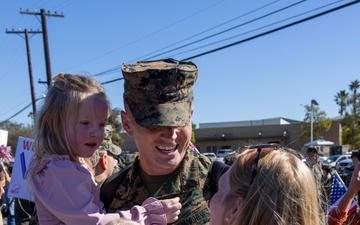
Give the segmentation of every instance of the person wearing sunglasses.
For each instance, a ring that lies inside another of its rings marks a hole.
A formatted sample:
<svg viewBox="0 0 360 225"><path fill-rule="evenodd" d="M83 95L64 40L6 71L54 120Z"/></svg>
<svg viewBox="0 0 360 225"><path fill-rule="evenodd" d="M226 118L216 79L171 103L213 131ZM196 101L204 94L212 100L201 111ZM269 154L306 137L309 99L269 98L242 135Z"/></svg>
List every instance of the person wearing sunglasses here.
<svg viewBox="0 0 360 225"><path fill-rule="evenodd" d="M283 225L287 224L296 225L320 225L316 187L311 171L301 160L298 154L295 150L290 150L284 149L278 146L257 146L242 152L226 173L221 176L219 183L219 190L213 197L210 202L210 210L211 212L210 225L222 225L226 224L233 225L257 225L261 224L272 225Z"/></svg>

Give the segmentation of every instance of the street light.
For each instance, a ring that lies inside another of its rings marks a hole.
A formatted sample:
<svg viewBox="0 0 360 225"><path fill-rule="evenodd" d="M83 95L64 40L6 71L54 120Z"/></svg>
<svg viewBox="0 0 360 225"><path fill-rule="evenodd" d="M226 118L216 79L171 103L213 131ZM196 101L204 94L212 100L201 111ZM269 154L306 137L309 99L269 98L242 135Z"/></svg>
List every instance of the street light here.
<svg viewBox="0 0 360 225"><path fill-rule="evenodd" d="M313 139L313 125L314 109L314 105L316 106L320 105L315 101L317 100L312 99L311 102L311 140L310 140L312 143Z"/></svg>

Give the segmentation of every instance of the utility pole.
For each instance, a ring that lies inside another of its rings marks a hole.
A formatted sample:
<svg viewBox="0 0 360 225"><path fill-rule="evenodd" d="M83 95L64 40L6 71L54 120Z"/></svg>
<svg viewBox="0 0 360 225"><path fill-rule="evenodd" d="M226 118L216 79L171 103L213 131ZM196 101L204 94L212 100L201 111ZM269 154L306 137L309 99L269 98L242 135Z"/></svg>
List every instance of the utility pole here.
<svg viewBox="0 0 360 225"><path fill-rule="evenodd" d="M20 14L41 15L42 30L44 47L45 61L46 65L47 81L48 89L51 85L51 81L52 77L51 71L50 56L49 49L48 38L46 22L46 16L60 17L64 17L64 15L62 14L57 14L55 11L54 15L48 12L47 14L44 9L41 9L39 13L35 11L35 12L24 11L20 11Z"/></svg>
<svg viewBox="0 0 360 225"><path fill-rule="evenodd" d="M35 115L36 111L36 103L34 87L32 71L32 66L30 52L30 47L28 34L30 33L33 34L43 33L40 31L29 31L26 29L23 31L13 31L15 30L9 31L6 30L7 35L8 34L25 34L26 46L27 51L28 67L30 83L31 94L33 110L33 114Z"/></svg>

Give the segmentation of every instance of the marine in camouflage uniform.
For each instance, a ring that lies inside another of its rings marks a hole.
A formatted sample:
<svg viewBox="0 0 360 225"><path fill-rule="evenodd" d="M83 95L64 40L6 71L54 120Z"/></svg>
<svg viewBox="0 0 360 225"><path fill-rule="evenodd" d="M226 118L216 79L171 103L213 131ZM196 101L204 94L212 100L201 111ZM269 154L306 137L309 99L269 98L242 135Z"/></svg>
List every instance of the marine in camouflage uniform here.
<svg viewBox="0 0 360 225"><path fill-rule="evenodd" d="M119 146L115 145L112 141L112 135L113 129L112 125L106 125L105 128L104 140L103 141L99 147L99 151L106 151L116 157L119 157L122 151L122 150Z"/></svg>
<svg viewBox="0 0 360 225"><path fill-rule="evenodd" d="M125 169L126 173L125 177L117 190L114 199L104 199L103 195L101 199L105 205L105 209L109 212L114 212L119 209L123 210L127 210L136 205L140 205L149 197L153 197L159 199L166 199L176 197L180 197L180 201L182 205L181 214L180 212L179 218L174 224L180 225L199 224L203 225L208 224L210 217L210 212L208 202L210 199L210 183L208 176L212 164L212 160L196 152L189 146L189 147L184 159L179 167L171 174L157 191L151 195L145 186L139 174L139 157L137 157L129 169ZM110 177L102 187L102 191L106 191L108 186L112 186L112 177Z"/></svg>
<svg viewBox="0 0 360 225"><path fill-rule="evenodd" d="M105 125L104 139L99 148L95 151L93 155L90 159L93 166L94 166L95 176L95 180L99 188L107 177L111 176L114 172L119 171L119 157L122 151L120 147L116 145L112 142L112 135L113 129L112 125Z"/></svg>
<svg viewBox="0 0 360 225"><path fill-rule="evenodd" d="M106 180L101 189L101 199L107 211L112 212L120 209L127 210L136 205L140 205L147 197L154 197L160 199L179 197L182 205L181 213L178 220L173 224L184 225L203 225L209 223L210 213L208 204L211 197L213 186L217 187L217 181L210 172L212 167L212 160L198 153L189 144L191 140L184 140L187 144L182 151L183 157L176 167L170 174L157 176L148 176L141 166L141 153L149 149L141 149L134 163ZM131 113L136 123L143 128L174 127L185 127L191 122L193 95L193 86L197 78L198 70L195 64L191 62L184 62L172 59L145 61L121 66L124 77L124 101ZM154 181L160 177L162 177L160 181ZM155 167L156 164L150 166Z"/></svg>
<svg viewBox="0 0 360 225"><path fill-rule="evenodd" d="M124 77L124 100L128 105L133 116L138 124L143 127L149 128L162 126L179 127L187 125L190 121L191 117L192 103L194 98L193 93L193 86L197 78L197 66L191 62L183 62L170 59L156 61L142 62L129 65L123 65L122 69Z"/></svg>
<svg viewBox="0 0 360 225"><path fill-rule="evenodd" d="M314 176L315 181L317 189L318 196L320 219L323 225L327 224L325 220L326 218L328 206L328 201L326 191L324 187L322 178L323 174L322 169L318 160L319 160L319 153L317 148L313 147L309 147L307 150L308 159L306 163L311 170ZM314 159L312 154L315 154L317 157L317 159Z"/></svg>

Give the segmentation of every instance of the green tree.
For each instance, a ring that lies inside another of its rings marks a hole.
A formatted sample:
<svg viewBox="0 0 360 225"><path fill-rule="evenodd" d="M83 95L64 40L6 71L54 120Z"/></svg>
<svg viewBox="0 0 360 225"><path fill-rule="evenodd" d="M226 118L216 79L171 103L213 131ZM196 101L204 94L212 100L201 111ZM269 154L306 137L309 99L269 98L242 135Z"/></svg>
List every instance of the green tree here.
<svg viewBox="0 0 360 225"><path fill-rule="evenodd" d="M331 126L332 122L330 118L326 118L327 114L318 107L307 105L304 106L305 110L305 116L304 120L301 124L300 127L299 138L302 140L309 140L310 142L311 130L311 117L313 114L313 139L319 139L323 138L323 134L329 130Z"/></svg>
<svg viewBox="0 0 360 225"><path fill-rule="evenodd" d="M12 152L15 155L18 140L19 136L25 137L28 138L34 138L34 132L33 134L34 126L34 125L18 123L13 122L9 121L5 121L0 124L0 129L8 131L8 139L7 146L11 146Z"/></svg>
<svg viewBox="0 0 360 225"><path fill-rule="evenodd" d="M192 132L191 141L194 145L196 141L195 136L195 131L194 131L196 127L196 124L194 123L192 123Z"/></svg>
<svg viewBox="0 0 360 225"><path fill-rule="evenodd" d="M349 114L347 114L344 118L341 123L342 125L342 135L343 143L346 144L350 145L350 149L356 149L360 147L360 133L359 126L360 120L358 116L354 116Z"/></svg>
<svg viewBox="0 0 360 225"><path fill-rule="evenodd" d="M335 101L338 106L339 104L340 110L339 108L339 113L341 116L345 114L347 105L348 94L345 90L341 90L341 91L336 94L338 95L335 95Z"/></svg>
<svg viewBox="0 0 360 225"><path fill-rule="evenodd" d="M108 124L111 124L113 127L112 138L112 142L116 145L120 147L123 141L120 135L121 130L122 126L121 122L120 115L121 110L118 108L113 108L110 116L108 120Z"/></svg>
<svg viewBox="0 0 360 225"><path fill-rule="evenodd" d="M347 98L346 103L345 115L344 118L341 123L343 130L342 137L344 145L345 144L346 144L350 145L350 149L355 149L360 147L360 106L359 95L357 92L360 86L359 80L355 80L351 82L349 86L350 92Z"/></svg>

